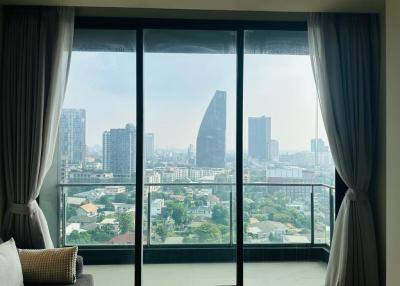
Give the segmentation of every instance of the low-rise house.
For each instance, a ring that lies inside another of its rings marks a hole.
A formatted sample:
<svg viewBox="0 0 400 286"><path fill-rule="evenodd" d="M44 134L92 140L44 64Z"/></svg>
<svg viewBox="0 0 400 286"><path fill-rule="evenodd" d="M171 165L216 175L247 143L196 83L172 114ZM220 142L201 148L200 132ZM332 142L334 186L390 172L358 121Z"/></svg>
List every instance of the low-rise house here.
<svg viewBox="0 0 400 286"><path fill-rule="evenodd" d="M95 223L97 219L95 218L97 217L80 216L72 216L72 217L68 219L68 223L80 223L82 228L82 225L93 223Z"/></svg>
<svg viewBox="0 0 400 286"><path fill-rule="evenodd" d="M199 217L206 218L210 219L212 216L212 211L210 207L208 206L199 206L191 209L191 213L195 216Z"/></svg>
<svg viewBox="0 0 400 286"><path fill-rule="evenodd" d="M135 234L132 232L126 232L128 233L118 235L112 238L109 242L112 244L118 244L116 245L125 244L134 244L135 240Z"/></svg>
<svg viewBox="0 0 400 286"><path fill-rule="evenodd" d="M80 205L85 204L90 202L85 198L79 197L67 197L66 200L66 204L69 206L79 207Z"/></svg>
<svg viewBox="0 0 400 286"><path fill-rule="evenodd" d="M253 224L247 229L247 233L253 237L253 238L258 240L261 241L270 241L270 237L271 239L272 237L275 242L282 242L282 236L287 232L288 228L286 225L280 222L279 222L267 220L265 221L261 221Z"/></svg>
<svg viewBox="0 0 400 286"><path fill-rule="evenodd" d="M114 211L118 213L127 212L135 212L135 204L119 203L112 203L113 207L114 207Z"/></svg>
<svg viewBox="0 0 400 286"><path fill-rule="evenodd" d="M160 215L162 214L162 210L165 206L165 202L164 199L155 199L155 200L151 202L150 210L151 216L155 216Z"/></svg>
<svg viewBox="0 0 400 286"><path fill-rule="evenodd" d="M82 205L77 209L77 211L76 212L78 216L82 216L93 217L97 216L97 212L98 208L97 206L91 203L86 204Z"/></svg>
<svg viewBox="0 0 400 286"><path fill-rule="evenodd" d="M102 193L104 192L106 196L107 195L113 196L127 192L126 191L126 187L122 186L106 186L102 188L96 188L97 191Z"/></svg>
<svg viewBox="0 0 400 286"><path fill-rule="evenodd" d="M217 196L213 195L209 195L209 200L211 207L219 203L220 201L220 200Z"/></svg>
<svg viewBox="0 0 400 286"><path fill-rule="evenodd" d="M70 223L66 225L65 231L65 235L69 235L74 231L80 232L85 231L81 229L81 224L79 223Z"/></svg>
<svg viewBox="0 0 400 286"><path fill-rule="evenodd" d="M90 201L95 201L99 199L106 194L105 193L102 189L95 189L93 190L92 190L75 194L72 196L77 197L84 198L89 200Z"/></svg>
<svg viewBox="0 0 400 286"><path fill-rule="evenodd" d="M250 225L251 224L255 224L260 222L257 218L253 217L252 216L249 220Z"/></svg>
<svg viewBox="0 0 400 286"><path fill-rule="evenodd" d="M82 229L86 231L95 230L99 227L99 224L94 222L95 223L84 224L86 225L81 226Z"/></svg>
<svg viewBox="0 0 400 286"><path fill-rule="evenodd" d="M108 230L112 230L115 233L119 233L119 224L117 220L113 218L106 218L100 222L100 226L101 228L105 226L107 226Z"/></svg>
<svg viewBox="0 0 400 286"><path fill-rule="evenodd" d="M259 227L253 226L251 226L247 228L246 232L250 235L252 236L250 237L258 237L261 232L261 229Z"/></svg>

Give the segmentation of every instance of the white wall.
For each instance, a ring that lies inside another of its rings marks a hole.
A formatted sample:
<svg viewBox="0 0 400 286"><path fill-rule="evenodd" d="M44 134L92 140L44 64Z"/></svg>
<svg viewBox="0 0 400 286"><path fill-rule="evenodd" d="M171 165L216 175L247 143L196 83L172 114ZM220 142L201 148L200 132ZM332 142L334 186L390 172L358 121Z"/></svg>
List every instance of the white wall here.
<svg viewBox="0 0 400 286"><path fill-rule="evenodd" d="M386 87L387 91L386 118L387 145L386 143L387 159L386 167L387 173L386 177L387 191L387 209L386 213L387 217L386 234L387 234L386 243L386 257L387 285L393 286L400 285L400 178L400 96L400 0L386 0L386 75L387 81Z"/></svg>

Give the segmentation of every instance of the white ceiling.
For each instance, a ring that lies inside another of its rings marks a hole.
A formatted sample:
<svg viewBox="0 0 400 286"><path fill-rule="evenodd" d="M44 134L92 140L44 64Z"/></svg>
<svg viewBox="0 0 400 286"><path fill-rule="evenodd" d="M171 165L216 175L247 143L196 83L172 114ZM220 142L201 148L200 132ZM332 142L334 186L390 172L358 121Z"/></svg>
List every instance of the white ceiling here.
<svg viewBox="0 0 400 286"><path fill-rule="evenodd" d="M148 8L153 9L180 9L203 10L247 11L269 11L292 12L311 12L315 11L326 12L384 12L385 0L0 0L0 5L50 5L90 7Z"/></svg>

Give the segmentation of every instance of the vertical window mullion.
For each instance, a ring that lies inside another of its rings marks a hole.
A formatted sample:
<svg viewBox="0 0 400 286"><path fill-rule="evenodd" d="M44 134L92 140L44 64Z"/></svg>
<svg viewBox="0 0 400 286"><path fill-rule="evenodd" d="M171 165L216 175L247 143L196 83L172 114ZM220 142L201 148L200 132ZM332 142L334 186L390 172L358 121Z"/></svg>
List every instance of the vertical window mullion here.
<svg viewBox="0 0 400 286"><path fill-rule="evenodd" d="M243 78L244 56L244 29L238 29L237 32L237 78L236 82L237 86L236 119L236 195L237 239L236 284L238 286L243 286L243 276L244 253L243 230Z"/></svg>
<svg viewBox="0 0 400 286"><path fill-rule="evenodd" d="M143 77L143 29L139 27L136 33L136 88L137 93L136 102L137 129L136 134L137 141L136 152L136 190L135 213L135 281L134 285L139 286L143 285L142 269L143 263L143 247L142 243L143 231L143 193L144 189L143 182L143 153L144 123Z"/></svg>

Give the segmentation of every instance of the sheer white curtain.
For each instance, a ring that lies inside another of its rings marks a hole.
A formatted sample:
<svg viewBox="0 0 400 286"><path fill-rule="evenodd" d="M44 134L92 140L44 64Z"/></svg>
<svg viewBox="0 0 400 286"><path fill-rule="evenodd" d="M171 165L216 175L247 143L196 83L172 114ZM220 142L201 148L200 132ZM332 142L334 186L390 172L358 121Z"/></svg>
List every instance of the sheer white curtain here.
<svg viewBox="0 0 400 286"><path fill-rule="evenodd" d="M372 175L373 159L376 137L376 116L378 108L379 84L379 34L378 19L377 15L335 14L316 13L310 15L308 21L310 54L320 102L321 110L331 149L336 168L340 176L349 188L344 198L336 221L325 284L329 286L334 285L355 286L360 285L379 285L375 236L372 213L368 195ZM376 192L380 190L370 190Z"/></svg>
<svg viewBox="0 0 400 286"><path fill-rule="evenodd" d="M66 86L72 47L74 24L74 8L9 6L4 8L4 42L2 54L2 74L0 108L1 112L0 137L0 188L6 191L7 201L6 211L2 226L2 235L5 240L13 236L19 248L49 248L53 247L45 217L36 201L45 176L51 164L57 137L59 119Z"/></svg>

